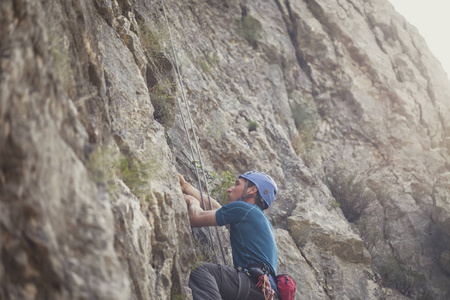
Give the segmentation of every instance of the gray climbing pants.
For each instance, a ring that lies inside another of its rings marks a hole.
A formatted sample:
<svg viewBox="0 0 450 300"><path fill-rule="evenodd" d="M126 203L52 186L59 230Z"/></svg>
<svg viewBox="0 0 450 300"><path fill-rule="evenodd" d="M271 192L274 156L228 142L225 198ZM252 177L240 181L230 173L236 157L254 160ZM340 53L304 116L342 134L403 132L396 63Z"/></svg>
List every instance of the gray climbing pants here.
<svg viewBox="0 0 450 300"><path fill-rule="evenodd" d="M239 272L233 268L216 264L206 263L191 272L189 283L189 287L191 288L193 297L194 300L235 300L239 289ZM245 299L258 300L264 300L264 296L261 290L257 289L255 284L247 276L243 276L240 280L247 280L250 282L245 286L249 286L248 296Z"/></svg>

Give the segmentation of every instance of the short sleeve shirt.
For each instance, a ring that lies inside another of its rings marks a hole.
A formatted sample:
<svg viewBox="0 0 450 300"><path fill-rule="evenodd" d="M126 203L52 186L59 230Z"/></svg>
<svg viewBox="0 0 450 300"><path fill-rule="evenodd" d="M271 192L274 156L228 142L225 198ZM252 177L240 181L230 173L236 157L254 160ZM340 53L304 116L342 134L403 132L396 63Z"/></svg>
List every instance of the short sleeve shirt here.
<svg viewBox="0 0 450 300"><path fill-rule="evenodd" d="M270 222L264 213L257 205L248 203L241 201L237 201L225 205L216 211L216 221L219 226L230 225L230 241L232 249L234 268L244 267L250 264L259 263L263 263L269 266L274 275L276 275L278 258L278 253L275 239L273 233L273 228Z"/></svg>

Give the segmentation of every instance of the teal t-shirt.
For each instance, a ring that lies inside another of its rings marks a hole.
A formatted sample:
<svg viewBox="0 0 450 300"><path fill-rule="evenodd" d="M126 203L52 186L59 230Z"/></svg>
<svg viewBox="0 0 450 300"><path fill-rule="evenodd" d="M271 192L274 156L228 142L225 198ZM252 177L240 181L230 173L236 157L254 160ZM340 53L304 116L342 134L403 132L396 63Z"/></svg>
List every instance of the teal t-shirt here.
<svg viewBox="0 0 450 300"><path fill-rule="evenodd" d="M216 211L216 221L219 226L230 225L230 240L232 251L234 268L243 267L251 264L260 263L264 263L270 267L272 274L277 274L278 252L276 242L274 238L272 225L264 213L257 205L248 203L241 201L237 201L225 205ZM273 288L278 292L274 281L272 283Z"/></svg>

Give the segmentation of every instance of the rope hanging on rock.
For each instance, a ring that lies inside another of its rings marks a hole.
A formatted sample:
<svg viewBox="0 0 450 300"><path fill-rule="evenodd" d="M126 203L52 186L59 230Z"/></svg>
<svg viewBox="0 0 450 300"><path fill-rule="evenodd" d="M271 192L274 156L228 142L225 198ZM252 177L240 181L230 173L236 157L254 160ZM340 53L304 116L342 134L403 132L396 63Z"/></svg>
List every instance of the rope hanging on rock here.
<svg viewBox="0 0 450 300"><path fill-rule="evenodd" d="M211 209L212 209L212 203L209 188L207 181L205 169L204 169L197 137L195 131L194 126L190 112L190 110L185 93L184 89L184 85L179 67L176 51L172 39L170 28L168 21L164 3L164 0L161 0L161 3L164 17L167 28L175 66L175 69L177 76L182 98L185 104L187 114L192 131L192 135L195 143L198 159L199 164L202 171L208 198ZM186 123L182 109L182 105L178 96L176 96L177 104L179 108L181 117L186 135L190 148L193 162L198 161L195 159L195 155L190 136ZM199 189L203 206L206 209L201 181L199 171L197 166L195 166L195 170L198 182ZM216 233L224 264L226 265L225 255L223 249L218 229L216 226ZM216 252L214 249L214 243L211 232L209 226L207 228L213 248L214 258L217 264L217 257Z"/></svg>

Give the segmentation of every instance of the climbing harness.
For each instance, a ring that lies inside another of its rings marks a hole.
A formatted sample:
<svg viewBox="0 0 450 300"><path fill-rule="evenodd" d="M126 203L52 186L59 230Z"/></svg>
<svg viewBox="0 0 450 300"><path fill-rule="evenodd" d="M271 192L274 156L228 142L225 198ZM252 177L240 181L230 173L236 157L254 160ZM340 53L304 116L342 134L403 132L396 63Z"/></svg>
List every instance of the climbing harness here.
<svg viewBox="0 0 450 300"><path fill-rule="evenodd" d="M257 288L261 289L264 296L265 300L272 300L275 294L275 290L272 287L269 277L272 277L272 281L274 279L272 275L268 266L264 264L252 264L243 268L238 266L239 275L240 273L246 274L250 279L251 277L254 283L255 283Z"/></svg>
<svg viewBox="0 0 450 300"><path fill-rule="evenodd" d="M246 274L242 272L238 272L239 285L238 292L236 296L235 300L246 300L248 296L250 289L250 280L247 274Z"/></svg>
<svg viewBox="0 0 450 300"><path fill-rule="evenodd" d="M164 18L167 28L174 61L175 69L177 76L182 98L185 104L186 109L194 140L198 157L198 161L203 174L203 177L209 202L211 208L212 210L212 203L209 188L207 181L205 169L204 169L197 137L195 131L191 115L190 110L185 93L184 89L184 85L179 68L178 60L171 34L170 27L168 21L165 7L164 0L161 0L161 2ZM182 109L182 105L178 96L176 96L177 103L180 113L186 135L190 148L193 162L197 161L195 158L194 150L192 145L191 140ZM196 177L197 177L199 189L203 206L206 208L203 193L201 181L198 169L200 168L195 167ZM223 260L224 265L226 265L225 255L223 249L218 229L216 226L216 231L217 237ZM214 249L214 243L211 232L209 226L207 228L213 248L214 258L217 264L217 257L216 252Z"/></svg>

